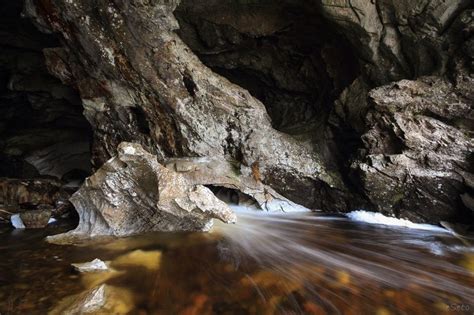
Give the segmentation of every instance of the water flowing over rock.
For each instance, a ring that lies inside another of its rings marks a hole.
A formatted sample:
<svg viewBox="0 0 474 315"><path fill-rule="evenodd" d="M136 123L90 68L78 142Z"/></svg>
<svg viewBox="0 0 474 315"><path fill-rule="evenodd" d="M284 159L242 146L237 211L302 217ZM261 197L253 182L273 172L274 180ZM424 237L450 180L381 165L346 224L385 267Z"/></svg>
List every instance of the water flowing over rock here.
<svg viewBox="0 0 474 315"><path fill-rule="evenodd" d="M208 231L212 226L212 219L216 218L226 223L234 223L236 219L235 215L225 203L216 198L212 192L204 186L191 183L179 174L166 168L158 163L156 156L146 152L139 144L121 143L118 149L118 155L107 162L93 175L87 179L82 187L70 199L78 211L80 218L79 225L76 230L69 232L70 236L80 235L89 236L106 235L123 236L152 231Z"/></svg>

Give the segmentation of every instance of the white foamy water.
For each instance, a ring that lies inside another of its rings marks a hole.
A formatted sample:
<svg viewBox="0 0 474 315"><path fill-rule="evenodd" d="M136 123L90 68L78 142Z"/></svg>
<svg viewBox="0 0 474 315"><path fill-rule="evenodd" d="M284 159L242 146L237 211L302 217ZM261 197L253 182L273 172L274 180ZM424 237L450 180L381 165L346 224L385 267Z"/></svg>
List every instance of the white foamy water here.
<svg viewBox="0 0 474 315"><path fill-rule="evenodd" d="M412 285L420 287L419 294L432 301L441 299L440 292L452 294L469 300L474 299L474 288L463 283L463 280L472 278L472 271L458 265L456 261L446 259L452 255L468 253L463 245L443 229L438 227L385 217L362 211L352 212L348 218L323 216L312 213L292 213L272 214L243 207L233 207L238 216L237 225L216 224L215 232L223 235L226 241L222 243L221 254L238 265L250 257L260 265L290 280L307 282L309 291L329 290L314 283L335 281L330 274L349 275L351 282L363 286L366 281L387 287L399 289ZM370 229L358 222L375 223ZM391 225L391 229L379 228L376 224ZM326 271L321 274L321 268Z"/></svg>
<svg viewBox="0 0 474 315"><path fill-rule="evenodd" d="M19 214L15 214L10 217L11 222L12 226L17 229L25 229L25 226Z"/></svg>
<svg viewBox="0 0 474 315"><path fill-rule="evenodd" d="M360 210L356 210L358 211L353 211L347 214L348 218L354 221L363 222L373 224L402 227L414 229L423 230L442 232L447 232L445 229L434 225L426 224L422 224L414 223L408 220L404 219L400 219L386 216L380 213L366 211Z"/></svg>

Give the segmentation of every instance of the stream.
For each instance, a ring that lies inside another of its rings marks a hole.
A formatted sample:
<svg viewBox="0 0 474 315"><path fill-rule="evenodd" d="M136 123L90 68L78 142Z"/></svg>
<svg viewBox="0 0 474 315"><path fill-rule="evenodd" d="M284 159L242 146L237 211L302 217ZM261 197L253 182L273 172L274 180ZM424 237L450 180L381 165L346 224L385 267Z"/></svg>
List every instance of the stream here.
<svg viewBox="0 0 474 315"><path fill-rule="evenodd" d="M107 305L109 312L117 314L355 314L474 314L474 248L442 229L434 227L422 229L372 224L350 220L346 217L313 213L270 214L252 211L238 210L238 224L232 225L216 223L212 233L155 233L119 239L102 239L73 246L52 245L44 241L45 236L62 232L67 228L58 226L42 230L0 230L0 314L67 314L69 305L91 290L105 284L109 289ZM109 272L77 273L70 264L91 261L96 258L108 262L114 270Z"/></svg>

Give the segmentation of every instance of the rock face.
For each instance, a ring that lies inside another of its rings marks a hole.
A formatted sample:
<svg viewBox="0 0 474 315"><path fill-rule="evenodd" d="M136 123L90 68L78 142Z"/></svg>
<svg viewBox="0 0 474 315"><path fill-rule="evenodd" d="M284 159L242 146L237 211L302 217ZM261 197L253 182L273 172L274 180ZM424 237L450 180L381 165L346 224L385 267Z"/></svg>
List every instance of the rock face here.
<svg viewBox="0 0 474 315"><path fill-rule="evenodd" d="M11 207L36 207L42 205L55 205L56 201L61 199L66 201L69 197L69 194L65 191L61 189L61 184L59 181L52 179L22 180L7 178L0 178L0 204L8 208Z"/></svg>
<svg viewBox="0 0 474 315"><path fill-rule="evenodd" d="M73 208L68 200L71 195L71 191L63 187L60 181L53 179L22 179L0 178L0 222L10 223L16 228L41 228L47 226L52 216L55 218L65 217L73 212Z"/></svg>
<svg viewBox="0 0 474 315"><path fill-rule="evenodd" d="M455 0L451 1L435 0L406 1L390 0L376 1L354 0L319 0L323 13L332 21L337 24L358 51L361 59L365 60L364 71L371 79L377 83L397 80L431 74L445 74L452 55L456 52L456 48L463 39L456 24L463 20L469 23L472 18L472 11L465 9L472 8L472 2L468 0Z"/></svg>
<svg viewBox="0 0 474 315"><path fill-rule="evenodd" d="M317 6L300 1L275 1L271 3L262 1L247 5L239 4L234 1L211 1L183 0L174 12L181 28L177 31L184 42L199 56L200 60L214 71L243 87L264 104L275 129L292 134L299 134L306 129L310 129L316 124L321 123L328 105L336 99L344 87L351 83L358 73L358 61L348 42L340 32L335 32L321 15Z"/></svg>
<svg viewBox="0 0 474 315"><path fill-rule="evenodd" d="M94 175L87 179L83 186L72 196L71 201L79 212L80 220L78 228L70 233L74 235L108 235L123 236L152 231L207 231L212 227L213 217L227 223L234 223L236 219L231 209L223 202L216 198L212 192L206 187L187 181L185 177L160 165L155 156L145 151L139 144L122 143L118 149L118 156L113 158L104 164Z"/></svg>
<svg viewBox="0 0 474 315"><path fill-rule="evenodd" d="M85 0L28 0L25 10L39 29L59 34L62 44L44 51L48 71L78 91L86 117L93 129L93 164L97 168L104 164L119 173L124 171L106 161L117 154L117 147L123 140L140 144L163 164L182 174L178 177L193 184L217 185L245 190L260 203L268 199L262 187L269 184L273 189L266 194L279 199L286 197L307 207L333 211L347 211L362 207L420 221L472 221L472 152L473 56L473 6L470 0L399 1L333 0L302 1L294 0L217 1L177 0L92 2ZM239 169L254 175L241 180L227 178L232 167L227 163L236 163ZM133 199L122 186L116 186L116 202ZM100 218L99 229L121 234L125 226L110 227ZM188 196L179 203L183 209L197 200ZM93 178L108 177L105 165ZM187 158L197 169L185 171ZM200 197L208 191L202 187L193 192ZM82 190L90 189L93 181L89 180ZM146 208L157 204L146 201ZM134 226L134 219L125 224Z"/></svg>
<svg viewBox="0 0 474 315"><path fill-rule="evenodd" d="M356 162L353 166L360 177L363 186L372 203L377 205L379 211L411 218L420 221L430 221L436 223L440 220L460 220L463 216L468 217L468 210L462 211L463 207L460 196L468 191L467 185L472 179L472 165L471 156L474 149L474 141L468 130L473 120L472 98L459 86L437 77L423 77L415 81L405 80L375 89L370 92L371 101L374 107L368 112L367 121L370 128L362 137L368 153L361 162ZM473 87L474 80L467 78Z"/></svg>

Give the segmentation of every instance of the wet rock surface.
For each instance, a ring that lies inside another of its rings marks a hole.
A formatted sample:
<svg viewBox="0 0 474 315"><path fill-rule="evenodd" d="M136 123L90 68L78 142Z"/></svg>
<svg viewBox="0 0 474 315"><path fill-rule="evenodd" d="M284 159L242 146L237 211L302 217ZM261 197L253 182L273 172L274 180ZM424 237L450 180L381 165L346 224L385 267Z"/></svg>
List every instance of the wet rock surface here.
<svg viewBox="0 0 474 315"><path fill-rule="evenodd" d="M171 159L166 161L166 167L175 171L194 184L205 185L211 188L225 188L234 190L241 195L243 200L253 199L259 208L266 211L282 212L303 211L307 209L287 199L268 186L263 184L258 176L257 166L249 167L240 164L236 161L227 161L221 158L191 158ZM239 204L238 199L235 203ZM229 203L233 200L227 200Z"/></svg>
<svg viewBox="0 0 474 315"><path fill-rule="evenodd" d="M97 258L89 262L72 264L73 268L77 271L81 273L94 272L104 272L109 270L109 268L107 265L107 263Z"/></svg>

